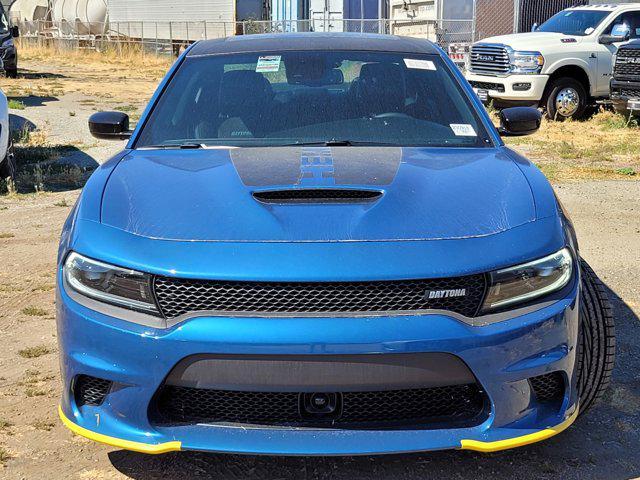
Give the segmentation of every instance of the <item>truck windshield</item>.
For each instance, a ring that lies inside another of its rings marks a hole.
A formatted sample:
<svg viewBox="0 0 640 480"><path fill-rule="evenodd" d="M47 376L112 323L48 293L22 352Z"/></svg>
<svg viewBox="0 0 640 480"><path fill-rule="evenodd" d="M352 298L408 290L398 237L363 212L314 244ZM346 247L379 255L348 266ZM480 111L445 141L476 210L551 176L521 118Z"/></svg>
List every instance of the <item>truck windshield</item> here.
<svg viewBox="0 0 640 480"><path fill-rule="evenodd" d="M471 147L493 145L471 99L440 56L375 52L342 51L284 51L188 57L180 67L153 109L136 143L135 148L194 148L210 146L364 145Z"/></svg>
<svg viewBox="0 0 640 480"><path fill-rule="evenodd" d="M611 12L606 11L590 10L564 10L555 15L539 27L537 31L544 32L549 32L562 33L567 35L580 36L585 36L591 34L609 14Z"/></svg>

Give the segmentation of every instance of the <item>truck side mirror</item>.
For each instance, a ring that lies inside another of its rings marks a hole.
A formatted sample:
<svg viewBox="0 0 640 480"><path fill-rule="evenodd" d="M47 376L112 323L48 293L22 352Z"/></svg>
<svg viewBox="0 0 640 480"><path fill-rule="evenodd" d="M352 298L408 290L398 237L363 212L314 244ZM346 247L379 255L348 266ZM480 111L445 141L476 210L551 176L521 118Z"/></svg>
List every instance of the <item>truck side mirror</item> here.
<svg viewBox="0 0 640 480"><path fill-rule="evenodd" d="M533 24L531 28L531 32L536 32L538 30L539 26L539 25L537 22Z"/></svg>
<svg viewBox="0 0 640 480"><path fill-rule="evenodd" d="M503 136L521 136L533 134L540 128L541 124L542 115L538 109L530 107L513 107L502 110L499 115L500 123L499 133Z"/></svg>
<svg viewBox="0 0 640 480"><path fill-rule="evenodd" d="M129 127L129 116L122 112L112 112L98 112L92 115L89 119L89 128L91 135L98 139L115 140L125 140L130 138L132 133Z"/></svg>
<svg viewBox="0 0 640 480"><path fill-rule="evenodd" d="M19 27L17 26L12 26L10 31L13 38L18 38L20 35Z"/></svg>
<svg viewBox="0 0 640 480"><path fill-rule="evenodd" d="M609 44L624 42L630 39L630 31L629 27L625 24L617 24L612 27L611 34L604 34L599 37L599 43L605 45L611 45Z"/></svg>

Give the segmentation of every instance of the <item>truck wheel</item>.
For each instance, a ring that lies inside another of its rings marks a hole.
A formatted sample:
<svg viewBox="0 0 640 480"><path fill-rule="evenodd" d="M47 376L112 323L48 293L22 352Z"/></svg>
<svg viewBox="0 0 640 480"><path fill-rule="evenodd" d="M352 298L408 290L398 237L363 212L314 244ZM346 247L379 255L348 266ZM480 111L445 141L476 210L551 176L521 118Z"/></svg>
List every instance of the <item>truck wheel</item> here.
<svg viewBox="0 0 640 480"><path fill-rule="evenodd" d="M608 386L614 364L615 350L615 341L614 320L612 310L604 284L600 280L586 261L581 260L582 286L580 309L580 320L577 351L577 386L580 405L580 415L584 414L602 395Z"/></svg>
<svg viewBox="0 0 640 480"><path fill-rule="evenodd" d="M548 92L545 103L547 117L551 120L563 121L569 118L579 119L584 113L587 106L587 93L584 87L580 82L568 77L563 77L554 80L548 88Z"/></svg>
<svg viewBox="0 0 640 480"><path fill-rule="evenodd" d="M5 69L6 75L7 78L11 78L13 79L17 78L17 68L13 69Z"/></svg>

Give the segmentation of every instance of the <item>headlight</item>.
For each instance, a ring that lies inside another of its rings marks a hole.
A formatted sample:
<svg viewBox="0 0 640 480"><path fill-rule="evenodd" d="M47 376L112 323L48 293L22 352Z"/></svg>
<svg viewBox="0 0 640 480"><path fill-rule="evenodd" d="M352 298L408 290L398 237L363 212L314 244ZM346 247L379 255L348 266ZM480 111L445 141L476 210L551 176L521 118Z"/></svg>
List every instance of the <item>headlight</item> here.
<svg viewBox="0 0 640 480"><path fill-rule="evenodd" d="M63 267L63 274L68 286L77 292L88 297L104 302L117 305L136 310L147 312L158 312L151 290L151 276L142 272L121 268L94 260L72 252L67 258Z"/></svg>
<svg viewBox="0 0 640 480"><path fill-rule="evenodd" d="M486 312L511 305L528 301L561 289L567 285L572 277L573 267L573 260L569 250L565 248L554 254L535 261L490 273L490 287L482 310Z"/></svg>
<svg viewBox="0 0 640 480"><path fill-rule="evenodd" d="M511 73L522 74L535 74L540 73L544 64L544 58L540 52L511 51L509 54L511 69Z"/></svg>
<svg viewBox="0 0 640 480"><path fill-rule="evenodd" d="M14 44L14 42L13 38L9 37L3 41L1 47L4 48L15 45Z"/></svg>

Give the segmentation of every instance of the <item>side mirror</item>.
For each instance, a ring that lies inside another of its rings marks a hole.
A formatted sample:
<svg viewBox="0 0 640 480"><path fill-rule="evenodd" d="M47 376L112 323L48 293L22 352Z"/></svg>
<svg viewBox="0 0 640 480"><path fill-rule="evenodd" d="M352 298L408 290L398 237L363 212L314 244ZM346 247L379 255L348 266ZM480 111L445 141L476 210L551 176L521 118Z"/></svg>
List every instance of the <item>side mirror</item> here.
<svg viewBox="0 0 640 480"><path fill-rule="evenodd" d="M534 23L531 28L531 32L536 32L538 30L539 26L539 24L538 23Z"/></svg>
<svg viewBox="0 0 640 480"><path fill-rule="evenodd" d="M129 139L132 133L129 127L129 116L122 112L97 112L90 117L89 122L89 129L91 134L96 138L110 140L122 140Z"/></svg>
<svg viewBox="0 0 640 480"><path fill-rule="evenodd" d="M600 44L605 45L610 45L615 43L619 43L627 41L630 37L629 32L625 35L614 35L604 34L600 36L598 40Z"/></svg>
<svg viewBox="0 0 640 480"><path fill-rule="evenodd" d="M536 108L528 107L513 107L502 110L499 115L500 123L499 133L503 136L521 136L533 134L540 128L542 115Z"/></svg>
<svg viewBox="0 0 640 480"><path fill-rule="evenodd" d="M10 31L13 38L18 38L20 35L19 27L17 26L12 26Z"/></svg>

